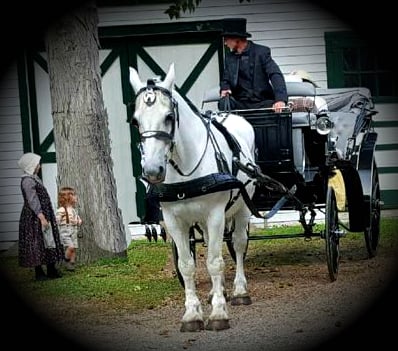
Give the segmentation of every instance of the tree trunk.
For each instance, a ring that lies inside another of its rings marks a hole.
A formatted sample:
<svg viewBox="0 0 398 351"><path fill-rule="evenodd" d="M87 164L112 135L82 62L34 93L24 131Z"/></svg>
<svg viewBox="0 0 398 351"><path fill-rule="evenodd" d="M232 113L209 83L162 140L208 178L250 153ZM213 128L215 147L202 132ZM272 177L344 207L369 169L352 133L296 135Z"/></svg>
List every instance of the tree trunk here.
<svg viewBox="0 0 398 351"><path fill-rule="evenodd" d="M94 4L86 3L58 20L48 30L46 37L46 44L50 82L51 97L58 176L58 186L71 186L76 189L79 200L79 213L83 221L81 231L82 237L79 243L79 261L88 262L104 257L126 256L126 234L117 201L115 179L113 174L107 113L104 107L102 91L99 58L98 19L97 9Z"/></svg>

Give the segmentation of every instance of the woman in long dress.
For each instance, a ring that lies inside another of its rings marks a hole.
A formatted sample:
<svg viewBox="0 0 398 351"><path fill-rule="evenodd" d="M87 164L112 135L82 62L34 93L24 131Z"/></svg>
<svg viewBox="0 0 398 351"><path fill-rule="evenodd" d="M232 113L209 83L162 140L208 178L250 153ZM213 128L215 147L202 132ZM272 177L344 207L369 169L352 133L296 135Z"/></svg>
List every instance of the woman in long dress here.
<svg viewBox="0 0 398 351"><path fill-rule="evenodd" d="M62 277L55 265L64 259L64 253L56 221L55 213L47 190L38 175L40 168L40 156L33 153L25 153L18 162L18 165L24 172L21 178L21 189L24 201L23 207L20 215L19 228L18 260L21 267L35 268L35 280L43 280L52 279ZM44 235L47 230L50 234L51 244L44 240ZM45 264L46 272L42 269Z"/></svg>

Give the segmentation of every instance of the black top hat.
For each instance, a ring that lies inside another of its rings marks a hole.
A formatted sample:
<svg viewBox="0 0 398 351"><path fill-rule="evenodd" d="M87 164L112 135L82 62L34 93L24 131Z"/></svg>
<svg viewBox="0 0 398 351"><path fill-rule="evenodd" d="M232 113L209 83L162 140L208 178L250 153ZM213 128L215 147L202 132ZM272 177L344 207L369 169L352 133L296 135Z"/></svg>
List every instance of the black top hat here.
<svg viewBox="0 0 398 351"><path fill-rule="evenodd" d="M251 34L246 32L246 19L244 18L227 18L223 19L223 31L221 35L224 37L235 37L244 38L251 37Z"/></svg>

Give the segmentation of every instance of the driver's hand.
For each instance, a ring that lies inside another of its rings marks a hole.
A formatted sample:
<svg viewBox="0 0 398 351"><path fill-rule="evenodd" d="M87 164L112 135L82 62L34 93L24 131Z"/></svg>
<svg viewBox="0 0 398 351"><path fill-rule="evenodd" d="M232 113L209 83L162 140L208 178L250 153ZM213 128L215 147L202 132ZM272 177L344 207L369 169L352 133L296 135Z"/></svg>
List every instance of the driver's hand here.
<svg viewBox="0 0 398 351"><path fill-rule="evenodd" d="M285 102L282 101L278 101L274 103L272 107L273 108L275 112L279 113L282 112L283 108L287 107L286 106Z"/></svg>
<svg viewBox="0 0 398 351"><path fill-rule="evenodd" d="M228 89L229 90L221 90L220 95L222 96L220 97L225 97L232 94L232 91Z"/></svg>

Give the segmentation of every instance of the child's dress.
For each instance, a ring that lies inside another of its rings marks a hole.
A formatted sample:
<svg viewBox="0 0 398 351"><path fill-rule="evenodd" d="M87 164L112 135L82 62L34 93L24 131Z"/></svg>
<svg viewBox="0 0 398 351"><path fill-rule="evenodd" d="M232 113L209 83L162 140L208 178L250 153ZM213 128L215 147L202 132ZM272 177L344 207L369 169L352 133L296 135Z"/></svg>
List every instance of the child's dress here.
<svg viewBox="0 0 398 351"><path fill-rule="evenodd" d="M61 207L57 209L56 213L56 217L62 243L66 247L71 247L78 248L78 233L79 227L81 220L76 210L70 206L65 207Z"/></svg>

